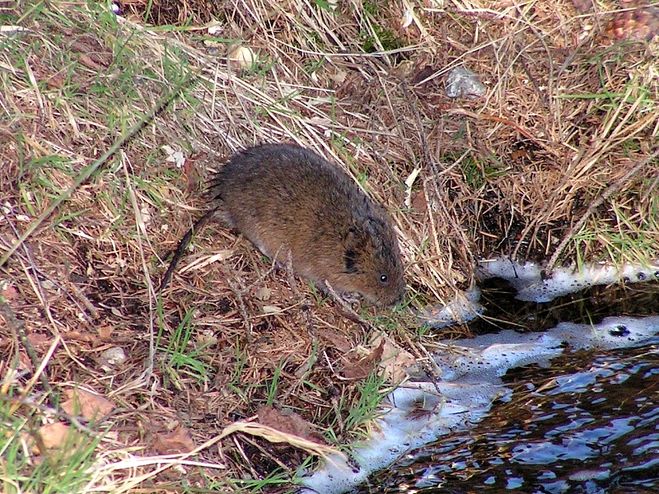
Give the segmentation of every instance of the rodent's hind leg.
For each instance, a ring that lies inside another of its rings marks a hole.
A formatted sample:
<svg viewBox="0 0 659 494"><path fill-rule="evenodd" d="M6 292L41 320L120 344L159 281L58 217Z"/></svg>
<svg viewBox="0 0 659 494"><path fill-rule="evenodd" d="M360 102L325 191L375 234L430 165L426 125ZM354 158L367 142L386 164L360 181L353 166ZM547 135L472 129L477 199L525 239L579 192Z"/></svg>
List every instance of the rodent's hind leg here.
<svg viewBox="0 0 659 494"><path fill-rule="evenodd" d="M299 296L300 294L297 288L297 284L294 275L293 263L292 258L292 254L290 250L287 252L285 267L287 274L287 280L289 285L295 296Z"/></svg>
<svg viewBox="0 0 659 494"><path fill-rule="evenodd" d="M268 252L258 245L257 246L260 251L272 259L272 269L282 270L285 271L288 283L291 289L296 296L300 296L295 278L295 271L294 271L292 255L290 249L283 252L284 246L280 246L272 256L267 253Z"/></svg>

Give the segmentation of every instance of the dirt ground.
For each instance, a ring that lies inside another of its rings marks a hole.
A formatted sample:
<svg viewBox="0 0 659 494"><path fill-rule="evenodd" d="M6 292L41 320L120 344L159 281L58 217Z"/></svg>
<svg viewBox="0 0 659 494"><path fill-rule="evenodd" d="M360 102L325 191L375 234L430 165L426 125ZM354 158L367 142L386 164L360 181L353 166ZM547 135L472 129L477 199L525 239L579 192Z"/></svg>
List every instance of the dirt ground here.
<svg viewBox="0 0 659 494"><path fill-rule="evenodd" d="M129 0L115 3L119 16L101 2L20 2L0 10L0 94L0 257L7 262L0 269L0 396L21 398L12 413L24 418L29 437L52 422L83 431L89 417L60 408L68 393L79 386L108 400L99 427L107 432L96 448L99 474L91 482L109 492L170 492L190 485L200 492L286 491L310 446L291 446L292 436L340 448L367 432L380 398L401 375L377 371L384 352L393 349L422 366L435 341L467 332L461 327L437 333L420 326L414 311L448 301L472 283L476 261L497 255L566 265L586 261L641 262L659 258L657 43L659 8L641 2L525 1L331 1L237 2ZM405 303L392 310L355 303L353 316L302 279L291 280L238 234L213 223L198 234L165 293L155 294L168 254L208 205L203 196L205 182L235 150L261 142L295 142L313 149L344 168L392 214L403 252L408 290ZM486 91L481 96L451 98L446 95L447 74L462 64L477 74ZM284 445L241 431L217 438L226 427L257 416L255 421L283 432ZM130 462L141 456L191 452L202 465ZM372 340L386 333L386 350ZM128 139L120 140L133 127L138 131Z"/></svg>

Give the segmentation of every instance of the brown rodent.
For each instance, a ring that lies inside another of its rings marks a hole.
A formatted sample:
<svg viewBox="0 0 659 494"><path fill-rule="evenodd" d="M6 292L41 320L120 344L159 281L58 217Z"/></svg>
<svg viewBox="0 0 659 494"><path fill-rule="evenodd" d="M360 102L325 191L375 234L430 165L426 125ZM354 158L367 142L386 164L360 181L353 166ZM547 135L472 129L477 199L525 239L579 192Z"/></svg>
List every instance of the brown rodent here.
<svg viewBox="0 0 659 494"><path fill-rule="evenodd" d="M317 154L300 146L288 144L265 144L246 149L234 155L211 180L209 190L213 208L198 220L180 242L161 284L161 290L165 287L178 261L195 231L200 229L212 218L219 217L229 226L238 230L266 255L282 264L291 263L295 272L323 286L327 283L338 293L357 292L374 304L389 305L400 301L404 293L403 269L397 239L389 218L383 208L369 199L346 173Z"/></svg>

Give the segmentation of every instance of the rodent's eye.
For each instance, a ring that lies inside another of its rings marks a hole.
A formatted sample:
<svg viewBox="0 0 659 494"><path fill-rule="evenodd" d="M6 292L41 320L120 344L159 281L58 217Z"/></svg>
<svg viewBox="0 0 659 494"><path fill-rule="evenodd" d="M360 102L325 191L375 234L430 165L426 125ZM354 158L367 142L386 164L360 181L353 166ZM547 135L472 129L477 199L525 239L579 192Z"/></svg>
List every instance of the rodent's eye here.
<svg viewBox="0 0 659 494"><path fill-rule="evenodd" d="M380 277L380 282L382 283L386 283L388 280L388 276L385 274L381 274Z"/></svg>

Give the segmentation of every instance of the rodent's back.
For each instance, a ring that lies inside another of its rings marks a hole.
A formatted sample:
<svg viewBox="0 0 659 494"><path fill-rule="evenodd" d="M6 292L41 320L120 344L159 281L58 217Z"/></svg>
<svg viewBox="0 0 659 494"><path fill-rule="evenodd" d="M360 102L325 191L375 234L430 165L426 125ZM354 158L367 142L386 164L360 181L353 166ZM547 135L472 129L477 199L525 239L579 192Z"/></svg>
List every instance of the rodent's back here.
<svg viewBox="0 0 659 494"><path fill-rule="evenodd" d="M341 292L358 291L374 303L387 304L395 303L402 297L404 286L402 265L397 240L389 219L384 210L368 198L347 174L312 151L298 146L286 144L267 144L247 149L233 156L211 181L210 194L218 209L230 225L239 230L265 254L286 264L290 252L294 270L311 279L321 283L327 280L333 288Z"/></svg>

